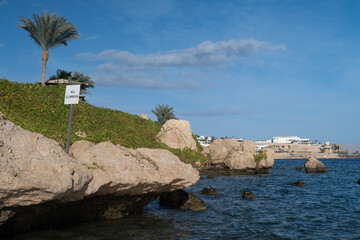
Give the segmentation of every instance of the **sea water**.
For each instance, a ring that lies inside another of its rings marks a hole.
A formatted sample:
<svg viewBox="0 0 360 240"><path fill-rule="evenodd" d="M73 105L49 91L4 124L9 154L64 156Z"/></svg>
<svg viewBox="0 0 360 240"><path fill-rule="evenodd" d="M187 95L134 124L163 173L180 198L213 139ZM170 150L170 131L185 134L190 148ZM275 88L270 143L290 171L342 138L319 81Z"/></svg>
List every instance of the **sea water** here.
<svg viewBox="0 0 360 240"><path fill-rule="evenodd" d="M357 182L360 177L360 159L330 159L321 161L329 168L329 173L317 174L306 174L305 170L301 171L294 170L297 165L303 166L305 160L275 160L274 168L266 175L238 176L217 176L215 180L207 179L202 179L196 184L187 189L195 193L205 201L209 209L204 212L196 212L167 209L159 206L158 202L153 202L146 207L143 214L127 217L122 219L93 222L57 230L42 230L34 231L17 236L13 239L137 239L360 239L360 186ZM205 187L215 187L220 195L200 195L199 191ZM242 190L250 190L256 195L257 199L241 199ZM306 187L296 187L291 184L298 180L304 180Z"/></svg>

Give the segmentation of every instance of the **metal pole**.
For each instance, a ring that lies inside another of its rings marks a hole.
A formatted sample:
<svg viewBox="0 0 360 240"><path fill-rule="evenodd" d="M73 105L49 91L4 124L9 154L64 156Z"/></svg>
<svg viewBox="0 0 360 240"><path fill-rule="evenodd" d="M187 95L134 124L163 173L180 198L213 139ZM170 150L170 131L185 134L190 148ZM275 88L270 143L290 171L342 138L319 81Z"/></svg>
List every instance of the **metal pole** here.
<svg viewBox="0 0 360 240"><path fill-rule="evenodd" d="M73 104L70 104L70 113L69 117L68 132L67 138L66 153L69 154L70 141L71 129L72 118L73 112Z"/></svg>

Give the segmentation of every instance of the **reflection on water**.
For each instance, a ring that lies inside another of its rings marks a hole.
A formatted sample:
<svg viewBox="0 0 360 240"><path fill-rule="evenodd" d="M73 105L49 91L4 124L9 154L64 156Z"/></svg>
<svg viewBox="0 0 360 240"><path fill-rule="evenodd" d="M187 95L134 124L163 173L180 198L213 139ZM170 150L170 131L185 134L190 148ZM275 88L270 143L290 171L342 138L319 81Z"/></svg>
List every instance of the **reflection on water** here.
<svg viewBox="0 0 360 240"><path fill-rule="evenodd" d="M324 164L329 168L329 172L324 174L307 174L303 171L296 171L295 166L304 164L304 160L276 160L274 167L270 175L245 176L218 176L216 180L204 179L187 190L197 193L204 187L215 187L220 195L199 195L206 203L209 208L206 212L199 212L181 211L162 208L155 202L148 205L145 209L145 213L120 219L85 224L58 230L45 230L35 231L18 236L14 239L172 239L341 239L360 239L360 185L356 183L360 176L360 160L323 160ZM257 195L258 199L241 199L241 191L245 189L249 189ZM292 186L291 183L298 180L302 180L307 184L303 188Z"/></svg>

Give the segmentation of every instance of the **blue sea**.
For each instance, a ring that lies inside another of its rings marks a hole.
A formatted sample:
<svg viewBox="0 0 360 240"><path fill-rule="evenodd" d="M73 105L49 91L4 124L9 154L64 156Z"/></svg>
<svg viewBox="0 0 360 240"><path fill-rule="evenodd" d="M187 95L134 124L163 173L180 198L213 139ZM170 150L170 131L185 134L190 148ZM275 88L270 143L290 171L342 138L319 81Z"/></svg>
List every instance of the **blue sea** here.
<svg viewBox="0 0 360 240"><path fill-rule="evenodd" d="M166 209L159 206L158 202L153 202L146 207L143 214L127 217L122 219L88 223L58 230L44 230L34 231L17 236L13 239L168 239L360 239L360 186L357 182L360 177L360 159L330 159L321 161L329 168L329 173L317 174L306 174L305 170L296 172L295 167L304 165L305 160L275 160L274 167L268 175L238 176L217 176L215 180L203 179L187 190L197 193L207 204L208 210L204 212L196 212ZM200 195L199 191L205 187L215 187L220 195ZM256 195L257 199L241 199L242 190L250 190ZM293 181L303 180L307 186L303 187L292 186Z"/></svg>

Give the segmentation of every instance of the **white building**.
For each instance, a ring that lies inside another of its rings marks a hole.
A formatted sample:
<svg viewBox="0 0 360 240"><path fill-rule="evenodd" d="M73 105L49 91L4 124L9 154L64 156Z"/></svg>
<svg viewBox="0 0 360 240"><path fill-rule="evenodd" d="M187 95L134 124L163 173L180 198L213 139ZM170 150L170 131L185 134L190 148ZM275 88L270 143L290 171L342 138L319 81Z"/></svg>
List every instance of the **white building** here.
<svg viewBox="0 0 360 240"><path fill-rule="evenodd" d="M303 139L296 136L277 136L272 138L272 143L288 144L295 143L305 143L310 142L310 139Z"/></svg>
<svg viewBox="0 0 360 240"><path fill-rule="evenodd" d="M263 150L261 149L267 148L270 146L268 145L256 145L255 151L257 152Z"/></svg>
<svg viewBox="0 0 360 240"><path fill-rule="evenodd" d="M197 137L197 141L201 144L200 145L207 147L211 144L212 140L212 138L210 137L201 136Z"/></svg>

